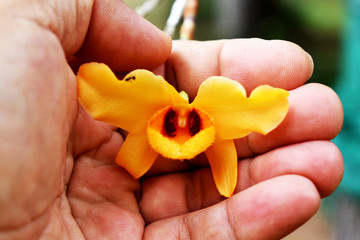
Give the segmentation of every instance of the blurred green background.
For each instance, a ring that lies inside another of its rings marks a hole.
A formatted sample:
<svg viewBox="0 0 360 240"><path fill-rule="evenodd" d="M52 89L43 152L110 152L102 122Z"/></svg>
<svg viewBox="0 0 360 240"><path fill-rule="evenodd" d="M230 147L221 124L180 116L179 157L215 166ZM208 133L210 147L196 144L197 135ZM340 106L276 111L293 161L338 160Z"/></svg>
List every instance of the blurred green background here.
<svg viewBox="0 0 360 240"><path fill-rule="evenodd" d="M339 68L339 59L340 45L343 24L345 19L344 5L344 1L340 0L303 0L299 1L281 0L270 0L266 1L256 0L200 0L198 15L196 23L195 40L209 40L229 38L244 38L257 37L267 39L280 39L292 41L298 44L313 56L315 67L313 76L310 81L323 83L332 86L336 80ZM156 8L149 14L144 17L161 29L163 29L171 8L173 0L162 0ZM125 2L133 8L140 5L145 0L126 0Z"/></svg>

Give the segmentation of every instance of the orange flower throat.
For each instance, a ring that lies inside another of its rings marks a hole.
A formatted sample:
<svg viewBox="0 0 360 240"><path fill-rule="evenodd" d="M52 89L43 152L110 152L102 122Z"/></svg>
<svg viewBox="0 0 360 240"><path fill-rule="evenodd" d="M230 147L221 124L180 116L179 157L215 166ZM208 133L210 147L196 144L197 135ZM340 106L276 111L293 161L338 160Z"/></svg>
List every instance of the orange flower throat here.
<svg viewBox="0 0 360 240"><path fill-rule="evenodd" d="M208 132L214 127L214 122L209 115L200 110L193 107L189 104L176 104L176 105L165 107L156 112L149 122L148 127L148 135L150 143L157 151L166 156L173 159L178 159L180 155L182 159L188 159L196 157L189 153L189 148L193 138L199 136L198 134L203 131ZM167 147L170 145L177 149L178 154L174 157L167 153ZM157 139L161 139L163 145L162 149L158 149ZM155 132L157 137L154 140L151 135ZM207 148L213 142L206 141ZM196 145L200 146L203 144L198 144ZM214 139L214 136L209 139Z"/></svg>

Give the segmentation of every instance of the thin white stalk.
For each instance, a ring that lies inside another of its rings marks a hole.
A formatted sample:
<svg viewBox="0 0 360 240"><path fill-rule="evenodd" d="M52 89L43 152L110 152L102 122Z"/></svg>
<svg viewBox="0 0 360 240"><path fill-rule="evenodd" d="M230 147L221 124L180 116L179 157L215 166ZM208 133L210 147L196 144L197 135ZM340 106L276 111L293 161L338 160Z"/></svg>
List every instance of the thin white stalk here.
<svg viewBox="0 0 360 240"><path fill-rule="evenodd" d="M188 1L189 0L175 0L175 1L171 9L171 10L168 20L167 18L166 27L165 25L164 31L168 33L170 36L174 36L175 30L182 16L186 5Z"/></svg>

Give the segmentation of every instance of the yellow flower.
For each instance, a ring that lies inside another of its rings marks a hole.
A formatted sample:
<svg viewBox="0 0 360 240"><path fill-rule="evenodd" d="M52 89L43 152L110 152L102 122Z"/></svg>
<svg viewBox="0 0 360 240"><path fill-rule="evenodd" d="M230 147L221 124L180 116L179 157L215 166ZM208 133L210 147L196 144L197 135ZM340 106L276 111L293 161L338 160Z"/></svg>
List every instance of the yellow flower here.
<svg viewBox="0 0 360 240"><path fill-rule="evenodd" d="M147 70L136 70L130 73L120 81L105 64L89 63L81 66L77 76L79 101L86 111L95 119L115 125L129 132L116 158L116 163L124 168L135 178L139 178L148 171L159 154L167 158L181 160L193 158L201 152L205 152L212 170L213 177L220 194L229 197L233 194L237 181L237 154L233 139L244 137L252 132L267 134L279 125L286 116L289 106L287 98L289 93L285 90L264 85L257 87L248 98L242 85L235 81L224 77L211 77L202 83L193 102L189 104L186 94L178 92L160 76L156 76Z"/></svg>

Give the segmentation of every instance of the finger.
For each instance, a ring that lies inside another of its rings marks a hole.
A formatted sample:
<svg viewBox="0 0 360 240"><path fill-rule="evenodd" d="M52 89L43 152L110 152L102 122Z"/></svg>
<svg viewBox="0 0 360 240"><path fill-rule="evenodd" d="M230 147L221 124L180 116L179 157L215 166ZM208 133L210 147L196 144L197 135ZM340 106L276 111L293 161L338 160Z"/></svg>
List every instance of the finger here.
<svg viewBox="0 0 360 240"><path fill-rule="evenodd" d="M77 55L83 61L95 61L105 63L114 71L128 71L137 68L153 68L164 62L166 58L170 55L171 47L171 41L170 37L161 31L137 14L122 1L102 0L100 1L95 1L87 35L82 47Z"/></svg>
<svg viewBox="0 0 360 240"><path fill-rule="evenodd" d="M241 182L243 178L251 179L252 182L257 183L280 175L293 174L304 176L312 181L319 191L321 197L328 197L337 187L339 185L343 175L344 167L342 156L340 151L332 142L326 141L312 141L284 147L267 153L254 158L255 159L251 162L250 171L251 177L242 175L239 180Z"/></svg>
<svg viewBox="0 0 360 240"><path fill-rule="evenodd" d="M12 18L25 19L34 23L55 36L61 44L67 57L71 57L74 53L78 52L79 61L71 60L76 63L81 62L95 61L107 63L114 71L128 71L137 68L153 68L164 62L166 58L170 55L171 47L171 38L153 25L138 15L122 1L103 0L87 1L79 1L65 0L67 1L57 1L46 4L33 2L25 2L18 4L12 1L8 1L7 5L8 9L14 8L18 14L8 14Z"/></svg>
<svg viewBox="0 0 360 240"><path fill-rule="evenodd" d="M341 180L344 168L341 153L334 144L327 141L312 141L310 142L300 143L277 149L251 159L246 159L239 161L237 186L235 192L239 192L263 181L280 176L290 174L294 174L304 176L314 183L322 198L327 196L335 190ZM211 172L209 168L204 168L193 172L165 175L164 176L145 179L142 184L142 197L139 203L144 218L148 223L158 220L198 210L215 204L223 199L218 192L214 183ZM177 199L176 203L173 199Z"/></svg>
<svg viewBox="0 0 360 240"><path fill-rule="evenodd" d="M117 145L113 147L115 150L105 152L112 158L113 163L117 152L123 142L123 139L120 134L115 134L116 127L106 123L99 121L95 121L80 105L79 107L78 115L74 125L71 136L72 148L72 153L75 158L81 154L96 149L100 146L107 142L115 136L117 137L116 141L112 141L115 143L117 142Z"/></svg>
<svg viewBox="0 0 360 240"><path fill-rule="evenodd" d="M235 195L231 198L209 208L175 217L155 222L146 227L144 235L145 239L153 239L162 238L173 239L175 235L179 239L207 239L215 237L219 239L279 239L285 236L302 224L315 214L320 204L320 199L315 187L308 179L298 176L292 175L288 175L266 181Z"/></svg>
<svg viewBox="0 0 360 240"><path fill-rule="evenodd" d="M215 185L210 169L207 168L188 173L171 174L158 177L152 177L142 181L142 189L141 198L139 202L139 206L144 219L146 223L151 223L155 221L183 214L203 208L207 207L219 202L224 199L219 193Z"/></svg>
<svg viewBox="0 0 360 240"><path fill-rule="evenodd" d="M249 135L246 140L237 144L239 157L244 157L242 151L246 154L250 152L257 154L263 153L277 147L299 142L314 140L329 140L334 138L341 130L343 122L343 114L342 105L336 93L328 87L318 84L308 84L291 91L289 99L290 104L289 111L283 122L274 130L265 136L263 135L254 133Z"/></svg>
<svg viewBox="0 0 360 240"><path fill-rule="evenodd" d="M311 57L303 50L298 46L292 43L284 41L268 41L257 39L235 39L237 40L200 42L179 41L174 43L172 54L169 60L168 69L168 77L171 82L171 77L176 77L177 82L179 89L184 90L191 96L194 97L200 84L208 77L220 75L239 81L246 89L249 92L259 85L266 84L276 87L288 89L293 89L301 85L307 81L312 74L313 70L313 63Z"/></svg>
<svg viewBox="0 0 360 240"><path fill-rule="evenodd" d="M28 29L32 29L35 27L39 27L47 32L53 41L56 36L58 43L60 42L66 55L69 56L75 53L80 47L85 37L90 19L92 9L93 1L73 0L65 0L61 1L45 1L47 2L39 1L24 1L19 4L19 2L13 1L2 1L1 9L9 13L3 16L2 21L4 21L7 17L13 23L18 21L23 22L24 21L35 25L27 25ZM34 31L33 36L37 34ZM11 35L9 31L7 35ZM10 14L12 12L17 14Z"/></svg>

